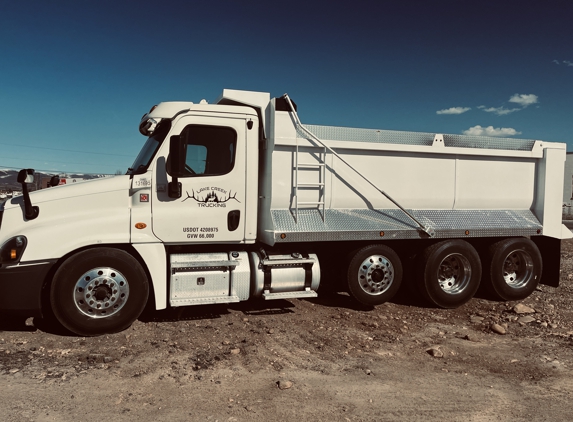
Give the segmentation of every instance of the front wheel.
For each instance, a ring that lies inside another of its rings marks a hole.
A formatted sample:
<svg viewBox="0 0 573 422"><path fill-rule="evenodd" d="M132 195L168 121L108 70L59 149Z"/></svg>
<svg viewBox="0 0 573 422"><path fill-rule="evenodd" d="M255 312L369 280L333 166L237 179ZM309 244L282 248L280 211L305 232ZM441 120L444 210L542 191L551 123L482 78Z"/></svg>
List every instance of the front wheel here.
<svg viewBox="0 0 573 422"><path fill-rule="evenodd" d="M78 335L89 336L118 332L130 326L138 317L145 307L149 292L148 281L145 272L137 260L125 251L113 248L99 248L80 252L67 259L55 273L50 293L50 299L53 311L57 319L64 327Z"/></svg>
<svg viewBox="0 0 573 422"><path fill-rule="evenodd" d="M474 295L479 287L481 275L481 263L478 253L470 244L462 240L455 239L445 241L429 246L422 255L418 269L419 273L417 279L420 292L429 303L442 308L455 308L469 301Z"/></svg>
<svg viewBox="0 0 573 422"><path fill-rule="evenodd" d="M359 250L354 253L348 268L347 279L351 296L363 305L373 306L387 302L395 295L399 288L402 280L402 267L401 262L397 254L390 248L384 245L370 245Z"/></svg>

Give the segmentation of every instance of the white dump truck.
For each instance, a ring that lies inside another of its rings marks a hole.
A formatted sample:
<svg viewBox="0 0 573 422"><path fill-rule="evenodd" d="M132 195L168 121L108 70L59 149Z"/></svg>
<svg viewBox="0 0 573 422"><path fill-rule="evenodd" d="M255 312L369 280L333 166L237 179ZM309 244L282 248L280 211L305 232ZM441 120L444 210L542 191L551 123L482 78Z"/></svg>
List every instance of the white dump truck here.
<svg viewBox="0 0 573 422"><path fill-rule="evenodd" d="M528 296L540 282L556 286L559 281L560 241L573 235L561 223L561 200L566 145L542 141L308 125L300 123L296 105L287 95L272 99L268 93L226 90L215 103L162 102L143 116L138 130L148 138L127 174L28 193L27 186L33 179L33 169L22 170L19 175L24 195L7 201L0 210L0 311L36 316L50 311L62 325L78 335L95 335L120 331L130 325L147 306L159 310L171 307L239 302L252 298L275 299L315 297L319 284L343 283L352 297L368 307L390 301L404 280L432 305L452 309L471 299L481 285L496 299L515 300Z"/></svg>

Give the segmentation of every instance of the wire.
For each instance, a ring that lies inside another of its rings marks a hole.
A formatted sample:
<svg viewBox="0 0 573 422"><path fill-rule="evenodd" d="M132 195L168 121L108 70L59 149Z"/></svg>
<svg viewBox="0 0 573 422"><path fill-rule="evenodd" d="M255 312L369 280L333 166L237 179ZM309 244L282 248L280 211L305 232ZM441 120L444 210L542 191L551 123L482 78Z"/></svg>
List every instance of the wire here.
<svg viewBox="0 0 573 422"><path fill-rule="evenodd" d="M21 145L10 143L0 143L0 145L3 145L15 147L21 147L25 148L40 149L58 151L69 152L89 154L106 155L113 156L117 156L132 157L132 155L120 154L114 154L98 152L79 151L75 150L62 149L45 147L33 146Z"/></svg>
<svg viewBox="0 0 573 422"><path fill-rule="evenodd" d="M98 172L94 173L90 173L82 171L73 171L67 170L63 171L52 169L49 170L45 169L33 169L38 172L39 172L55 174L73 174L96 175L112 175L112 173ZM21 170L22 168L23 167L18 167L6 166L0 165L0 172L4 169L8 169ZM28 168L30 167L26 167L24 168ZM2 183L0 180L0 184Z"/></svg>
<svg viewBox="0 0 573 422"><path fill-rule="evenodd" d="M9 159L24 160L29 161L48 162L64 164L72 164L86 166L101 166L114 167L121 166L124 164L103 164L99 163L97 164L83 163L79 163L64 161L47 160L43 159L36 159L26 158L26 159L18 157L10 157L4 156L1 158L5 159Z"/></svg>

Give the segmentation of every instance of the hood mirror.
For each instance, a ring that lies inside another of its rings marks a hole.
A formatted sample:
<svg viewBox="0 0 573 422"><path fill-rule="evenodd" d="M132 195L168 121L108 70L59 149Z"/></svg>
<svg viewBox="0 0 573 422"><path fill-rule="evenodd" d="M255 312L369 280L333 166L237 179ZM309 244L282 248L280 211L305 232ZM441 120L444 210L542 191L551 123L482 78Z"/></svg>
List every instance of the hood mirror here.
<svg viewBox="0 0 573 422"><path fill-rule="evenodd" d="M24 203L24 215L27 220L32 220L38 217L39 213L39 206L32 206L27 185L29 183L34 183L34 169L23 169L19 171L17 178L17 182L22 185L22 192Z"/></svg>

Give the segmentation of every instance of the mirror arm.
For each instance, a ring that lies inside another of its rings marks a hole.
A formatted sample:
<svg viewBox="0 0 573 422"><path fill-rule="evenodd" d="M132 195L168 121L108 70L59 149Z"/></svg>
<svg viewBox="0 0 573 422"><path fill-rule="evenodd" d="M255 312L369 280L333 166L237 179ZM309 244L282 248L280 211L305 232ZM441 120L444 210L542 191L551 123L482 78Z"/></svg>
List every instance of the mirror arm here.
<svg viewBox="0 0 573 422"><path fill-rule="evenodd" d="M181 197L182 195L182 185L180 181L179 183L177 177L173 176L172 181L168 183L168 196L171 198L177 199Z"/></svg>

